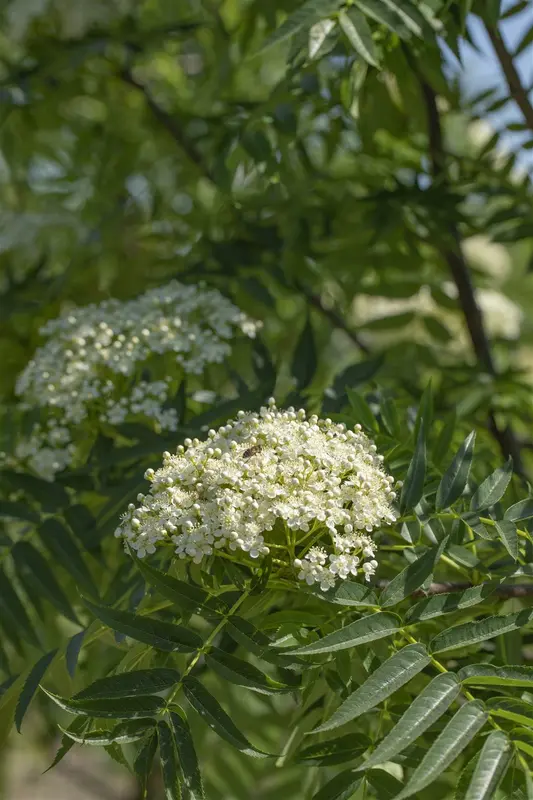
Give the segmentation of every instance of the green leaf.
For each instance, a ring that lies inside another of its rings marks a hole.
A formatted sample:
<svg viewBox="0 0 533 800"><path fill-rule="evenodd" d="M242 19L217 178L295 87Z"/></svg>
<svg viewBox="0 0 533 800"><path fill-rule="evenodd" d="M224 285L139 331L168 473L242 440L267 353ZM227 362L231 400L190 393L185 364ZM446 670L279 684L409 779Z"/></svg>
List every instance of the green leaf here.
<svg viewBox="0 0 533 800"><path fill-rule="evenodd" d="M40 519L39 514L35 512L24 503L2 500L0 503L0 518L7 518L18 519L34 523L38 523Z"/></svg>
<svg viewBox="0 0 533 800"><path fill-rule="evenodd" d="M354 773L353 770L347 770L335 776L317 792L313 795L312 800L350 800L362 783L362 778Z"/></svg>
<svg viewBox="0 0 533 800"><path fill-rule="evenodd" d="M533 704L521 699L503 696L490 697L486 702L486 706L491 715L503 718L529 727L533 727Z"/></svg>
<svg viewBox="0 0 533 800"><path fill-rule="evenodd" d="M107 746L114 743L121 744L127 744L144 738L148 732L154 729L155 725L155 720L141 718L140 719L119 723L115 727L110 730L102 730L86 732L86 733L73 731L72 726L68 728L59 727L64 734L75 742L83 745L98 746Z"/></svg>
<svg viewBox="0 0 533 800"><path fill-rule="evenodd" d="M152 716L161 712L165 707L165 699L156 696L130 697L115 699L99 699L85 700L65 699L41 687L44 692L61 708L71 714L99 718L122 719L131 719Z"/></svg>
<svg viewBox="0 0 533 800"><path fill-rule="evenodd" d="M470 509L474 511L489 508L497 503L503 496L508 486L512 476L513 464L512 458L510 456L504 467L495 470L481 484L471 498Z"/></svg>
<svg viewBox="0 0 533 800"><path fill-rule="evenodd" d="M194 585L180 580L150 566L144 560L136 558L135 562L139 570L147 582L156 589L164 597L180 608L193 612L197 612L201 610L208 611L211 616L216 616L218 612L214 606L223 607L221 601L211 597L206 591Z"/></svg>
<svg viewBox="0 0 533 800"><path fill-rule="evenodd" d="M40 504L44 511L51 512L56 512L69 504L69 497L67 492L59 483L47 481L41 478L25 473L18 472L10 470L3 470L0 474L0 479L3 480L15 490L21 490Z"/></svg>
<svg viewBox="0 0 533 800"><path fill-rule="evenodd" d="M63 515L74 535L79 541L85 551L90 552L98 551L100 546L98 540L94 538L92 534L96 526L96 521L88 508L81 504L75 504L64 509Z"/></svg>
<svg viewBox="0 0 533 800"><path fill-rule="evenodd" d="M332 633L328 634L317 641L291 651L292 654L303 655L309 655L333 652L350 648L368 642L377 640L393 634L399 630L400 621L397 616L384 612L378 612L359 619Z"/></svg>
<svg viewBox="0 0 533 800"><path fill-rule="evenodd" d="M347 396L357 422L359 423L370 432L377 433L379 429L377 422L366 400L356 391L347 387L346 390Z"/></svg>
<svg viewBox="0 0 533 800"><path fill-rule="evenodd" d="M533 615L533 611L526 609L522 611L500 616L492 616L482 620L463 623L440 632L430 643L430 649L432 653L437 653L452 649L471 645L520 628L527 624Z"/></svg>
<svg viewBox="0 0 533 800"><path fill-rule="evenodd" d="M175 711L171 711L170 718L175 741L178 753L180 766L184 785L188 791L188 800L204 800L205 796L195 748L188 723L180 708L178 713Z"/></svg>
<svg viewBox="0 0 533 800"><path fill-rule="evenodd" d="M317 367L317 355L313 327L312 327L310 315L308 314L305 326L298 341L294 352L291 371L296 380L299 391L307 388L312 381Z"/></svg>
<svg viewBox="0 0 533 800"><path fill-rule="evenodd" d="M149 644L158 649L166 651L191 652L201 648L203 642L197 634L181 626L175 625L145 616L138 616L126 611L121 611L105 606L96 605L84 598L84 604L95 616L112 629L135 640Z"/></svg>
<svg viewBox="0 0 533 800"><path fill-rule="evenodd" d="M489 734L482 749L471 781L464 800L490 800L495 797L496 790L508 767L512 755L511 744L507 735L502 731L496 730Z"/></svg>
<svg viewBox="0 0 533 800"><path fill-rule="evenodd" d="M207 665L224 680L262 694L271 695L294 690L294 687L282 685L271 679L253 665L221 650L214 648L205 658Z"/></svg>
<svg viewBox="0 0 533 800"><path fill-rule="evenodd" d="M19 598L1 567L0 568L0 621L5 630L8 621L12 621L15 630L15 634L19 633L23 637L31 644L40 647L39 641L35 633L27 613Z"/></svg>
<svg viewBox="0 0 533 800"><path fill-rule="evenodd" d="M153 668L145 670L136 670L98 679L87 687L73 696L72 700L83 700L141 696L159 692L172 687L180 681L180 674L177 670L168 668Z"/></svg>
<svg viewBox="0 0 533 800"><path fill-rule="evenodd" d="M533 518L533 498L527 498L510 506L504 513L504 519L509 520L513 522L517 522L528 519Z"/></svg>
<svg viewBox="0 0 533 800"><path fill-rule="evenodd" d="M368 783L375 790L376 796L380 800L393 800L404 786L400 781L388 772L381 768L377 768L369 771L366 775L366 779Z"/></svg>
<svg viewBox="0 0 533 800"><path fill-rule="evenodd" d="M362 583L348 580L342 580L335 587L324 592L317 586L308 586L306 585L302 587L305 592L326 601L336 604L346 606L377 606L377 599L375 594L369 587Z"/></svg>
<svg viewBox="0 0 533 800"><path fill-rule="evenodd" d="M397 797L397 800L401 800L419 793L427 786L437 779L440 775L466 747L485 723L489 716L478 701L470 701L461 707L430 748L411 777L407 785Z"/></svg>
<svg viewBox="0 0 533 800"><path fill-rule="evenodd" d="M31 670L25 682L17 702L15 713L15 724L18 732L20 733L21 725L28 707L36 692L42 679L46 673L57 652L57 648L47 653L38 660Z"/></svg>
<svg viewBox="0 0 533 800"><path fill-rule="evenodd" d="M371 745L371 740L364 734L357 734L351 733L344 736L311 745L301 750L297 755L297 762L309 765L325 766L336 765L347 761L351 761L363 753Z"/></svg>
<svg viewBox="0 0 533 800"><path fill-rule="evenodd" d="M358 7L363 13L377 21L379 23L384 25L392 31L396 33L400 38L408 39L412 36L409 30L397 15L390 10L381 0L354 0L354 5Z"/></svg>
<svg viewBox="0 0 533 800"><path fill-rule="evenodd" d="M297 8L267 40L263 45L259 52L261 53L287 39L304 30L309 30L314 24L336 12L343 0L308 0L304 4Z"/></svg>
<svg viewBox="0 0 533 800"><path fill-rule="evenodd" d="M269 755L258 750L251 745L222 708L218 702L197 679L189 677L184 680L184 691L188 701L204 720L219 736L227 741L234 747L247 755L263 758Z"/></svg>
<svg viewBox="0 0 533 800"><path fill-rule="evenodd" d="M397 14L408 29L416 36L420 38L426 37L428 41L431 41L433 31L423 16L418 10L415 5L408 0L381 0L381 2L387 5L393 12Z"/></svg>
<svg viewBox="0 0 533 800"><path fill-rule="evenodd" d="M467 437L452 461L451 465L445 473L438 487L436 499L436 508L440 509L448 507L454 503L462 494L467 484L473 455L475 440L475 431L472 431Z"/></svg>
<svg viewBox="0 0 533 800"><path fill-rule="evenodd" d="M460 681L465 685L492 686L517 686L529 688L533 686L533 667L523 666L495 666L491 664L471 664L461 668L457 674Z"/></svg>
<svg viewBox="0 0 533 800"><path fill-rule="evenodd" d="M56 519L49 518L38 529L39 536L44 546L48 551L67 572L72 575L79 587L91 595L98 596L98 591L95 585L91 574L79 550L71 536L64 526Z"/></svg>
<svg viewBox="0 0 533 800"><path fill-rule="evenodd" d="M517 530L514 522L505 519L500 521L495 521L494 525L506 549L514 560L518 560L519 551Z"/></svg>
<svg viewBox="0 0 533 800"><path fill-rule="evenodd" d="M395 692L421 671L430 662L430 658L421 644L413 644L403 648L392 656L375 670L364 683L349 696L326 722L313 730L312 734L336 728L349 722L370 710Z"/></svg>
<svg viewBox="0 0 533 800"><path fill-rule="evenodd" d="M426 438L424 426L421 426L418 433L414 455L409 465L406 477L402 489L400 500L400 508L402 513L415 507L422 498L427 466L426 443Z"/></svg>
<svg viewBox="0 0 533 800"><path fill-rule="evenodd" d="M459 610L471 607L483 601L492 594L501 581L495 580L471 587L461 592L447 593L438 594L425 598L408 609L405 616L405 621L410 622L426 620Z"/></svg>
<svg viewBox="0 0 533 800"><path fill-rule="evenodd" d="M75 623L80 624L67 597L58 583L46 560L36 548L28 542L20 541L15 544L12 553L16 563L17 569L29 573L33 582L42 595L63 615Z"/></svg>
<svg viewBox="0 0 533 800"><path fill-rule="evenodd" d="M141 797L146 798L146 786L148 778L152 770L153 761L157 748L157 737L155 732L143 743L134 761L134 771L138 778L141 786Z"/></svg>
<svg viewBox="0 0 533 800"><path fill-rule="evenodd" d="M180 770L178 758L173 735L171 729L165 721L158 721L157 726L160 758L164 782L165 796L166 800L181 800L181 791L179 777Z"/></svg>
<svg viewBox="0 0 533 800"><path fill-rule="evenodd" d="M65 658L67 669L71 678L73 678L76 670L80 651L82 646L86 631L82 630L70 638L65 650Z"/></svg>
<svg viewBox="0 0 533 800"><path fill-rule="evenodd" d="M394 577L382 592L380 596L380 606L385 607L395 605L414 592L422 586L432 575L435 568L448 542L447 535L438 545L429 550Z"/></svg>
<svg viewBox="0 0 533 800"><path fill-rule="evenodd" d="M447 454L453 438L456 426L456 414L455 410L448 419L441 430L433 449L433 460L436 464L440 464Z"/></svg>
<svg viewBox="0 0 533 800"><path fill-rule="evenodd" d="M443 715L460 692L460 684L453 673L444 673L436 676L426 688L417 696L398 722L379 744L359 770L367 769L392 760L418 738Z"/></svg>
<svg viewBox="0 0 533 800"><path fill-rule="evenodd" d="M430 380L425 389L420 402L415 422L414 431L414 438L417 442L421 427L424 427L424 434L427 441L432 423L433 417L434 405L432 385Z"/></svg>
<svg viewBox="0 0 533 800"><path fill-rule="evenodd" d="M339 13L339 23L341 28L355 51L368 63L375 67L379 66L372 36L371 30L363 14L352 6Z"/></svg>
<svg viewBox="0 0 533 800"><path fill-rule="evenodd" d="M71 750L75 743L74 735L81 734L91 723L89 719L85 717L77 717L67 729L60 728L64 733L64 734L57 752L51 764L43 773L44 774L55 767L68 753Z"/></svg>

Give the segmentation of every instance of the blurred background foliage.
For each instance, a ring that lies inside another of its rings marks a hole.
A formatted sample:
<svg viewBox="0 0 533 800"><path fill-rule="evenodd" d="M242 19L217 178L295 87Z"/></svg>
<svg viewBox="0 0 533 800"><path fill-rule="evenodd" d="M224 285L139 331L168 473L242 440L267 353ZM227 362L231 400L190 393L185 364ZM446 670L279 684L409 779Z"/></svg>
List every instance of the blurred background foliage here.
<svg viewBox="0 0 533 800"><path fill-rule="evenodd" d="M237 349L229 371L213 373L210 398L188 395L180 433L203 430L242 407L256 407L268 396L334 414L346 407L345 385L360 389L373 409L392 405L414 418L425 386L432 379L438 434L447 430L458 441L475 426L488 470L510 454L526 481L532 476L533 286L533 200L529 154L533 148L531 87L516 61L532 57L533 28L527 2L488 0L358 0L344 5L334 0L181 0L14 0L3 3L0 45L0 447L9 457L23 421L16 408L14 381L38 346L40 325L66 308L114 297L125 299L172 279L215 286L264 326L259 341ZM0 489L0 603L4 653L0 737L6 740L17 696L13 690L44 646L55 647L78 630L74 587L80 574L110 600L136 589L119 547L110 537L122 508L143 487L142 472L169 443L153 432L137 433L118 451L101 436L86 467L48 487L20 470L5 469ZM224 750L224 761L208 743L211 798L261 798L304 796L297 767L272 775L269 768ZM487 33L505 80L473 92L463 60L473 21ZM270 724L275 734L291 709L280 706L274 719L256 696L247 712L267 738ZM62 526L64 547L52 544L43 529L52 519ZM521 33L511 49L500 31L512 19ZM401 440L411 431L398 431L398 465L409 459ZM226 788L228 757L236 760L234 784ZM113 649L100 644L99 658L117 658ZM498 112L511 106L517 111L508 123ZM510 149L508 134L519 134L519 143ZM60 664L61 680L71 680Z"/></svg>

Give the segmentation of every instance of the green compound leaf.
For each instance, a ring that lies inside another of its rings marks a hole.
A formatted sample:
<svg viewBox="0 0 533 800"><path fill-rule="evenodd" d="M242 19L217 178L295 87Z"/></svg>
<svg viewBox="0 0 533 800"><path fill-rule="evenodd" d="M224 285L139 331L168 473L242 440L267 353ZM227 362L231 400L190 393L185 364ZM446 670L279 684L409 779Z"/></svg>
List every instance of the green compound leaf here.
<svg viewBox="0 0 533 800"><path fill-rule="evenodd" d="M173 686L180 681L180 674L177 670L166 668L155 668L146 670L137 670L108 677L97 680L71 698L77 700L142 696L160 692Z"/></svg>
<svg viewBox="0 0 533 800"><path fill-rule="evenodd" d="M144 616L139 616L125 611L121 611L105 606L96 605L83 597L84 603L89 610L108 627L133 639L153 646L158 649L166 651L191 652L198 649L202 646L202 641L197 634L183 627Z"/></svg>
<svg viewBox="0 0 533 800"><path fill-rule="evenodd" d="M59 727L65 736L80 744L94 746L108 746L114 743L119 744L127 744L142 739L150 731L154 729L156 720L139 718L139 719L117 724L112 730L101 730L82 733L73 730L72 727L68 728Z"/></svg>
<svg viewBox="0 0 533 800"><path fill-rule="evenodd" d="M433 723L443 715L458 695L461 687L457 678L451 672L436 676L431 682L414 700L410 706L395 726L379 744L359 770L367 769L391 760L425 732Z"/></svg>
<svg viewBox="0 0 533 800"><path fill-rule="evenodd" d="M478 701L470 701L461 707L430 748L413 774L406 787L397 796L397 800L402 800L417 794L439 777L459 754L463 751L488 719L488 714Z"/></svg>
<svg viewBox="0 0 533 800"><path fill-rule="evenodd" d="M235 725L217 701L197 679L187 677L183 685L185 694L190 704L200 715L204 720L219 736L227 741L235 748L248 755L261 758L269 757L269 754L260 751L253 747Z"/></svg>
<svg viewBox="0 0 533 800"><path fill-rule="evenodd" d="M436 508L439 510L450 506L461 496L467 484L471 466L474 449L476 433L473 430L466 438L443 477L438 488L436 498Z"/></svg>
<svg viewBox="0 0 533 800"><path fill-rule="evenodd" d="M470 504L470 510L475 511L489 508L497 503L503 496L508 486L512 476L513 466L513 462L511 456L503 467L497 469L485 479L473 495Z"/></svg>
<svg viewBox="0 0 533 800"><path fill-rule="evenodd" d="M465 685L492 686L510 686L529 687L533 686L533 667L523 666L496 666L489 664L472 664L461 668L457 674L460 681Z"/></svg>
<svg viewBox="0 0 533 800"><path fill-rule="evenodd" d="M404 570L394 577L380 595L380 606L385 607L395 605L421 587L432 574L448 542L447 535L438 545L432 548L415 561L407 566Z"/></svg>
<svg viewBox="0 0 533 800"><path fill-rule="evenodd" d="M480 753L474 773L464 800L490 800L495 797L496 790L509 765L512 754L511 743L507 735L502 731L495 731L489 734Z"/></svg>
<svg viewBox="0 0 533 800"><path fill-rule="evenodd" d="M318 641L291 651L292 654L301 655L309 655L333 652L350 648L360 644L377 640L393 634L400 629L400 621L398 617L386 612L378 612L369 616L363 617L332 633L328 634Z"/></svg>
<svg viewBox="0 0 533 800"><path fill-rule="evenodd" d="M104 699L84 700L65 699L41 687L45 694L61 708L71 714L99 718L122 719L132 719L152 716L161 712L165 706L165 699L156 696L132 697L116 699Z"/></svg>
<svg viewBox="0 0 533 800"><path fill-rule="evenodd" d="M360 716L373 708L400 688L423 669L430 662L430 658L421 644L414 644L405 647L396 653L376 669L374 673L344 701L327 722L314 729L311 733L316 733L336 728Z"/></svg>
<svg viewBox="0 0 533 800"><path fill-rule="evenodd" d="M181 800L180 775L180 768L178 756L172 731L165 721L158 721L157 726L160 758L163 776L166 800Z"/></svg>
<svg viewBox="0 0 533 800"><path fill-rule="evenodd" d="M430 643L430 649L433 654L481 642L510 631L519 629L528 623L533 616L533 611L525 609L513 614L489 617L483 620L464 623L447 629L438 634Z"/></svg>
<svg viewBox="0 0 533 800"><path fill-rule="evenodd" d="M183 783L188 793L188 800L205 800L205 796L195 748L188 723L181 709L175 708L176 710L171 711L170 718L175 741L178 753Z"/></svg>

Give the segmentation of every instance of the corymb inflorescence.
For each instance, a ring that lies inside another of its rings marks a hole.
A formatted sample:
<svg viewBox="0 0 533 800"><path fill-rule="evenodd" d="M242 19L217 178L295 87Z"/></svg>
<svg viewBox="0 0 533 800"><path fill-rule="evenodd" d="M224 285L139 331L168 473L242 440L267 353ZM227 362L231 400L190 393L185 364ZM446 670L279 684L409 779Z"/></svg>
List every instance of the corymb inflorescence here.
<svg viewBox="0 0 533 800"><path fill-rule="evenodd" d="M286 567L309 585L317 583L326 591L340 579L362 574L367 580L376 570L376 544L370 535L377 527L395 522L393 480L383 469L383 458L377 454L376 447L357 424L354 430L313 415L307 418L304 410L278 410L272 401L257 413L240 411L237 418L216 430L210 430L205 441L187 439L174 456L165 452L162 467L156 471L149 469L145 476L151 483L150 493L138 497L139 505L131 504L115 534L142 557L164 545L172 547L179 558L203 563L216 554L234 560L258 559L270 553L282 570Z"/></svg>

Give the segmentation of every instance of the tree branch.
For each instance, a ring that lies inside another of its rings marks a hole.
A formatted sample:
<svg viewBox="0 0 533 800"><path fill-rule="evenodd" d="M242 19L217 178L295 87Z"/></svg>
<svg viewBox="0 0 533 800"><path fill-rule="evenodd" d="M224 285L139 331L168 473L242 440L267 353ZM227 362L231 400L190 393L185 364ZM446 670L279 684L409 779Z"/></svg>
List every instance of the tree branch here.
<svg viewBox="0 0 533 800"><path fill-rule="evenodd" d="M525 122L529 129L533 132L533 107L529 99L528 93L522 83L518 72L514 63L513 57L508 50L501 34L497 27L489 24L485 21L485 26L499 62L511 95L522 113Z"/></svg>
<svg viewBox="0 0 533 800"><path fill-rule="evenodd" d="M469 268L462 253L460 235L456 225L451 224L450 229L452 247L446 246L441 247L441 254L447 264L457 289L459 301L468 330L474 352L479 363L490 375L496 376L497 372L494 362L488 337L485 330L482 314L477 302ZM444 149L440 116L435 92L420 73L409 55L409 62L418 79L425 104L428 124L429 154L433 180L445 186L447 182L446 167L446 154ZM524 477L524 469L519 444L510 426L501 429L497 423L494 411L489 409L488 428L497 442L504 457L512 457L516 472Z"/></svg>
<svg viewBox="0 0 533 800"><path fill-rule="evenodd" d="M146 86L135 78L129 68L125 68L119 73L122 80L126 83L135 88L143 94L147 104L153 115L157 119L173 138L187 157L198 169L202 176L207 177L212 183L216 185L216 180L213 174L205 162L204 158L184 132L183 128L179 121L166 112L153 98Z"/></svg>

